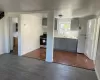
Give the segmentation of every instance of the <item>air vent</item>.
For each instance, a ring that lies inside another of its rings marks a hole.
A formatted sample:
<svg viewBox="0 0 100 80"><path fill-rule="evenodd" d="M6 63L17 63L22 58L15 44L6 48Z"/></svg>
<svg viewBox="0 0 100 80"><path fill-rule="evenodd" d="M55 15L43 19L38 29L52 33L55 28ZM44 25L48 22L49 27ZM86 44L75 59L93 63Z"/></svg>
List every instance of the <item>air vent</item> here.
<svg viewBox="0 0 100 80"><path fill-rule="evenodd" d="M1 20L4 16L4 12L0 12L0 18Z"/></svg>

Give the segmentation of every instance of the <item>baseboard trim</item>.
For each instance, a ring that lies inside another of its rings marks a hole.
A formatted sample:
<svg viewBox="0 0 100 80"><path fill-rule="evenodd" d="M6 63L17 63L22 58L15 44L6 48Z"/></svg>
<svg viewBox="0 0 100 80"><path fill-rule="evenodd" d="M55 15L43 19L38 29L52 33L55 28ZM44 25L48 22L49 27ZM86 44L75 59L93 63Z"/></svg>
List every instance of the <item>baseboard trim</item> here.
<svg viewBox="0 0 100 80"><path fill-rule="evenodd" d="M100 80L100 78L97 68L95 66L95 70L98 80Z"/></svg>
<svg viewBox="0 0 100 80"><path fill-rule="evenodd" d="M37 50L41 48L40 47L38 48L33 50L26 53L20 56L23 56L27 54L32 53L32 52Z"/></svg>

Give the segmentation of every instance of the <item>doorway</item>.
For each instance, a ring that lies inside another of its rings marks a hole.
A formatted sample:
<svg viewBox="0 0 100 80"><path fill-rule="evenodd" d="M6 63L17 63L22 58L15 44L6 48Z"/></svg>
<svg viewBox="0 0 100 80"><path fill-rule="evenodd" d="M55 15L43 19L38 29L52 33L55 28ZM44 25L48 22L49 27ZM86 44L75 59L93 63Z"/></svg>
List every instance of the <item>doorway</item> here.
<svg viewBox="0 0 100 80"><path fill-rule="evenodd" d="M11 54L18 55L18 29L19 25L18 21L18 17L9 17L9 35L10 43L9 41L10 47L10 52Z"/></svg>

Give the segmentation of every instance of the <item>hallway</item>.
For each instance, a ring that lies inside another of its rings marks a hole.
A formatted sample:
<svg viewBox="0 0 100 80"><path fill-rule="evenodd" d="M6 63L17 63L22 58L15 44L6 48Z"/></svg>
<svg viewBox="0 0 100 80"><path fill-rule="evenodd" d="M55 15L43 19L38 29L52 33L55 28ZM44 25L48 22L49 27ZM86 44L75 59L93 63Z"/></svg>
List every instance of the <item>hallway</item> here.
<svg viewBox="0 0 100 80"><path fill-rule="evenodd" d="M82 69L74 67L58 64L54 63L50 63L34 59L23 57L19 57L15 55L3 54L5 55L1 55L0 58L0 80L97 80L97 78L95 72L90 70Z"/></svg>
<svg viewBox="0 0 100 80"><path fill-rule="evenodd" d="M93 61L88 58L83 54L80 54L68 52L64 51L54 50L54 61L52 62L56 63L65 64L66 65L73 66L77 67L82 68L93 70L94 70L94 66ZM40 49L38 49L29 53L28 53L25 55L23 56L27 57L34 58L42 60L45 60L46 54L46 50L42 48Z"/></svg>

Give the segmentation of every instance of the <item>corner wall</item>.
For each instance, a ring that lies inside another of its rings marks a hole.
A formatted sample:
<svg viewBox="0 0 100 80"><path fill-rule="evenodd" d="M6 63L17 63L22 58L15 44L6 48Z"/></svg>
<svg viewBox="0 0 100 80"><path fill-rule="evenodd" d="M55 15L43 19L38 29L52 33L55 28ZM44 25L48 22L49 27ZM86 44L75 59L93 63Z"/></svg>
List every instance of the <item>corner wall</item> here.
<svg viewBox="0 0 100 80"><path fill-rule="evenodd" d="M4 19L6 18L2 18L1 20L0 18L0 54L3 54L4 52Z"/></svg>
<svg viewBox="0 0 100 80"><path fill-rule="evenodd" d="M23 55L27 53L37 49L40 48L40 36L43 32L42 31L42 18L40 14L21 14L21 55Z"/></svg>

